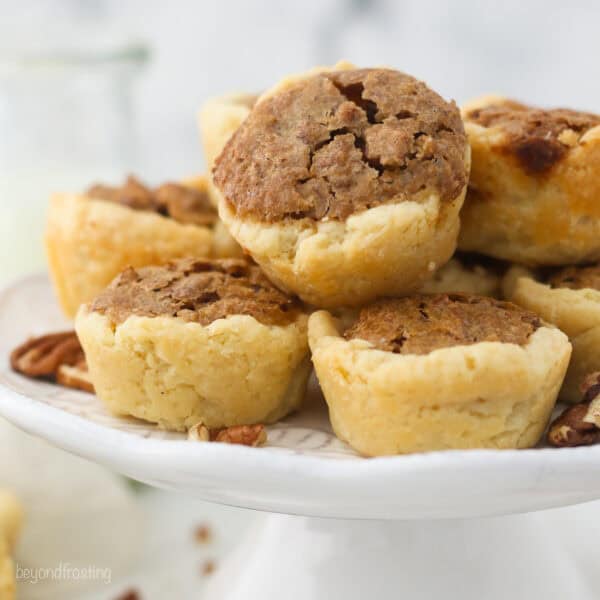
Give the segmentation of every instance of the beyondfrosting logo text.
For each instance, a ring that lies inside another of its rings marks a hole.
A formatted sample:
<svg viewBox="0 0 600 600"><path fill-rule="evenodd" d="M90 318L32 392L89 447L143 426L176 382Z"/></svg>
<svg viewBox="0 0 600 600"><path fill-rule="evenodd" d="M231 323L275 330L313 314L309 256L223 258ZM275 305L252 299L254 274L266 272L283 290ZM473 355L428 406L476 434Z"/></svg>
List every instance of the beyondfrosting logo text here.
<svg viewBox="0 0 600 600"><path fill-rule="evenodd" d="M25 567L19 564L16 565L16 577L17 581L31 584L37 584L38 582L52 580L75 580L100 581L106 584L110 584L112 579L112 569L95 565L79 566L73 566L69 563L60 562L59 564L53 567Z"/></svg>

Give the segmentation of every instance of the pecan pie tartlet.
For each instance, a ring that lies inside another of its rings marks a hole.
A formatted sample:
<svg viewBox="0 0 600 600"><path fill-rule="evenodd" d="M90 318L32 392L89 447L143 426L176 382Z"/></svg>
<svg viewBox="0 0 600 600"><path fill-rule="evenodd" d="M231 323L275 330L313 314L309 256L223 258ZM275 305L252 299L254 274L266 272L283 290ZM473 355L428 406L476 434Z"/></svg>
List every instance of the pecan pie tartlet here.
<svg viewBox="0 0 600 600"><path fill-rule="evenodd" d="M479 296L456 294L440 294L381 300L363 308L354 324L343 332L329 312L319 311L310 316L309 337L315 369L329 408L331 421L337 435L363 454L372 456L460 448L521 448L535 445L546 427L568 364L571 348L567 337L558 329L544 324L536 315L513 304Z"/></svg>
<svg viewBox="0 0 600 600"><path fill-rule="evenodd" d="M600 115L565 109L542 110L500 97L486 97L467 104L462 112L472 151L472 166L468 192L461 215L460 248L530 265L565 265L600 260L600 180L597 175L600 165Z"/></svg>
<svg viewBox="0 0 600 600"><path fill-rule="evenodd" d="M99 292L120 272L128 266L140 267L150 264L161 264L175 258L187 256L210 257L241 256L241 250L220 221L211 201L208 180L202 176L179 183L167 183L152 189L130 176L122 186L94 185L82 194L55 194L50 201L45 238L49 266L55 289L64 312L70 317L74 316L80 304L89 301Z"/></svg>
<svg viewBox="0 0 600 600"><path fill-rule="evenodd" d="M505 296L513 302L535 312L548 322L553 323L568 335L573 347L573 353L567 374L560 395L561 400L574 403L581 400L580 388L586 376L591 373L600 370L600 263L586 265L536 270L516 266L509 270L504 280L503 286Z"/></svg>
<svg viewBox="0 0 600 600"><path fill-rule="evenodd" d="M298 301L282 293L269 282L256 265L240 259L217 260L181 259L162 266L127 269L90 303L81 307L75 321L76 330L86 355L89 371L97 394L113 412L138 417L172 430L186 430L200 422L210 429L276 421L297 407L303 398L310 367L307 338L307 317Z"/></svg>
<svg viewBox="0 0 600 600"><path fill-rule="evenodd" d="M331 70L312 71L302 76L288 79L263 95L229 140L214 165L213 180L220 193L218 212L233 236L279 286L294 293L310 304L326 307L356 306L382 295L403 294L418 289L422 282L450 258L455 248L459 224L458 214L465 194L469 168L469 149L458 109L414 77L386 68L358 69L344 63Z"/></svg>

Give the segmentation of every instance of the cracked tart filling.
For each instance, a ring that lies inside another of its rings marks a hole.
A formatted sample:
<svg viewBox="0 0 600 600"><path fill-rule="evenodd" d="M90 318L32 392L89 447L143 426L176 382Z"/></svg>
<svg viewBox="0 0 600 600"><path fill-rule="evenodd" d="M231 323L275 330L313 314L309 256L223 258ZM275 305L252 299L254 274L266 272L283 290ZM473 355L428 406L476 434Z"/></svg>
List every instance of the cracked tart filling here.
<svg viewBox="0 0 600 600"><path fill-rule="evenodd" d="M469 345L481 342L498 342L525 345L531 335L543 324L536 315L513 304L485 297L460 294L439 294L435 295L420 295L399 299L389 299L381 300L362 309L357 320L344 334L346 340L361 339L370 343L377 349L399 354L424 355L438 349L461 345Z"/></svg>
<svg viewBox="0 0 600 600"><path fill-rule="evenodd" d="M393 70L379 68L327 72L312 76L259 102L229 141L216 162L213 179L238 217L250 217L263 222L276 222L288 219L344 220L351 215L382 204L397 202L433 191L444 201L452 201L462 192L468 178L465 160L466 136L458 109L413 77Z"/></svg>
<svg viewBox="0 0 600 600"><path fill-rule="evenodd" d="M133 176L129 176L121 186L111 186L103 184L92 185L86 192L86 196L95 199L111 202L137 210L153 212L171 218L180 223L211 227L217 222L218 218L217 212L210 200L208 192L176 183L166 183L152 189Z"/></svg>
<svg viewBox="0 0 600 600"><path fill-rule="evenodd" d="M246 261L237 259L207 260L190 258L173 261L163 266L150 266L136 269L130 268L119 275L90 305L91 310L106 315L113 323L121 323L132 315L151 317L170 316L205 325L230 315L247 315L266 325L286 325L294 321L300 312L300 303L274 287L257 266Z"/></svg>

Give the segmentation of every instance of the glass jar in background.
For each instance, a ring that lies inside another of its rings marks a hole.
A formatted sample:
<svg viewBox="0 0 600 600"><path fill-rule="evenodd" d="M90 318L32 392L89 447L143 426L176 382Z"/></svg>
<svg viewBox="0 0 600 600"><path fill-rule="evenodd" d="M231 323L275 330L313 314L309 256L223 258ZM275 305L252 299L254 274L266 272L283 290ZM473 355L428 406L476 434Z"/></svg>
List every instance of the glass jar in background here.
<svg viewBox="0 0 600 600"><path fill-rule="evenodd" d="M1 52L0 57L0 284L20 274L44 268L43 234L47 200L52 193L65 191L78 192L94 181L115 181L137 166L137 139L134 121L133 88L134 79L149 56L145 46L138 43L126 43L112 48L63 50L55 46L47 50Z"/></svg>

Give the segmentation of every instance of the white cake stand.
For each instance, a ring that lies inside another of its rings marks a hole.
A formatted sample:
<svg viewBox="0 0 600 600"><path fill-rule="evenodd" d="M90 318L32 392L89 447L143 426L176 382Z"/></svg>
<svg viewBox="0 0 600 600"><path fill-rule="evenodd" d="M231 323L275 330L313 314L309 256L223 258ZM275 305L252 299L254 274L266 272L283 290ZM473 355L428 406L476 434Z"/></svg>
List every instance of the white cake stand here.
<svg viewBox="0 0 600 600"><path fill-rule="evenodd" d="M270 428L267 447L251 448L223 444L188 442L183 435L164 432L142 421L112 417L95 396L28 379L9 370L8 352L28 336L68 328L55 303L46 277L33 276L15 283L0 294L0 414L27 432L39 436L64 449L155 486L188 493L208 501L297 516L271 515L260 529L254 531L213 579L207 598L223 600L363 599L368 595L380 598L473 598L540 597L540 585L544 586L544 598L589 597L585 589L577 590L577 577L565 577L565 569L547 569L558 550L540 515L522 515L509 518L481 518L540 510L600 499L600 447L511 451L457 451L372 459L360 458L332 435L324 404L315 384L310 387L305 410ZM515 577L519 580L518 595L514 594Z"/></svg>

